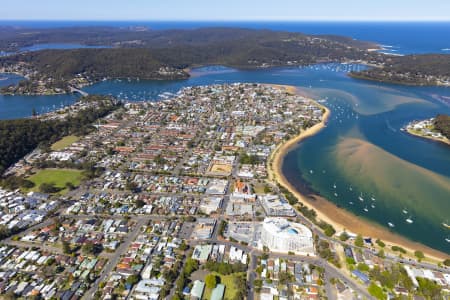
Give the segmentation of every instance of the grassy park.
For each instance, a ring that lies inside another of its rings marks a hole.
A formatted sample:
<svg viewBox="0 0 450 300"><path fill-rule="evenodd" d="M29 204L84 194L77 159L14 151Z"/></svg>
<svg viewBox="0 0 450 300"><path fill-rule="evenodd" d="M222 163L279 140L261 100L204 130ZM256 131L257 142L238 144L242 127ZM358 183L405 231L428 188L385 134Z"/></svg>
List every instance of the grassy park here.
<svg viewBox="0 0 450 300"><path fill-rule="evenodd" d="M80 138L74 135L70 135L65 137L64 137L56 142L51 146L51 150L58 151L63 149L69 146L73 143L78 141L79 139Z"/></svg>
<svg viewBox="0 0 450 300"><path fill-rule="evenodd" d="M27 179L35 184L35 186L29 190L36 191L41 191L40 187L43 184L53 184L54 187L61 190L57 193L63 194L68 191L67 182L73 186L78 186L82 179L82 171L73 169L43 169L38 171Z"/></svg>

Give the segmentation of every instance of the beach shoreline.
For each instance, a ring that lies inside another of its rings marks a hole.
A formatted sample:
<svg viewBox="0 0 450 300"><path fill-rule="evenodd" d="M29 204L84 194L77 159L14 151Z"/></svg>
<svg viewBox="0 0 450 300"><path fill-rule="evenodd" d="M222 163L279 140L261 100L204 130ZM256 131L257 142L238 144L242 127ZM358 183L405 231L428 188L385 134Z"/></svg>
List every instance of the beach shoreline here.
<svg viewBox="0 0 450 300"><path fill-rule="evenodd" d="M380 225L361 218L318 195L311 196L307 196L303 194L290 183L284 175L282 171L283 162L286 155L298 145L301 141L318 133L325 127L331 112L328 108L316 102L316 105L324 109L325 111L320 122L309 128L301 131L298 135L288 140L277 145L270 155L268 162L268 180L279 184L285 188L290 192L305 206L316 211L317 218L332 225L338 233L344 231L362 235L366 237L383 240L386 244L386 248L395 245L403 248L413 255L414 251L418 250L423 252L427 258L434 260L439 262L450 257L447 254L419 243L410 240L388 230ZM291 92L296 92L297 88L292 86L276 85L271 85L275 87L282 87Z"/></svg>
<svg viewBox="0 0 450 300"><path fill-rule="evenodd" d="M423 135L419 133L417 133L412 130L408 128L405 131L409 134L413 136L421 138L427 140L437 142L439 142L448 146L450 146L450 140L448 139L441 139L430 136Z"/></svg>

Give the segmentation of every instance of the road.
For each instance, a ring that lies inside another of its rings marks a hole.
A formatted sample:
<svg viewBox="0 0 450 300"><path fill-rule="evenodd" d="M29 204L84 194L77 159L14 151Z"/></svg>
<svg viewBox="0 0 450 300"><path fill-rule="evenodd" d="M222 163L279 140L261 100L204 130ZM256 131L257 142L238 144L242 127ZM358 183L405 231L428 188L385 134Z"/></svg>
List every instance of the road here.
<svg viewBox="0 0 450 300"><path fill-rule="evenodd" d="M114 268L117 264L122 256L127 250L131 244L137 237L141 231L141 227L146 224L149 219L143 218L139 218L133 232L129 233L124 241L114 253L107 263L104 267L100 275L97 279L92 285L90 289L83 295L82 299L85 300L92 299L93 295L94 295L98 288L100 283L110 276Z"/></svg>
<svg viewBox="0 0 450 300"><path fill-rule="evenodd" d="M281 258L290 261L294 261L313 264L323 268L330 279L331 278L336 278L351 288L359 295L363 296L367 299L375 299L368 293L366 288L354 279L348 276L322 258L309 256L291 255L281 253L269 252L268 254L270 258ZM207 242L212 243L223 244L229 247L234 246L245 251L250 254L251 259L247 276L249 283L253 284L253 280L256 278L256 274L252 274L256 268L256 256L264 254L264 252L238 243L227 241L221 241L214 239L209 239L207 240L197 240L189 243L193 246Z"/></svg>

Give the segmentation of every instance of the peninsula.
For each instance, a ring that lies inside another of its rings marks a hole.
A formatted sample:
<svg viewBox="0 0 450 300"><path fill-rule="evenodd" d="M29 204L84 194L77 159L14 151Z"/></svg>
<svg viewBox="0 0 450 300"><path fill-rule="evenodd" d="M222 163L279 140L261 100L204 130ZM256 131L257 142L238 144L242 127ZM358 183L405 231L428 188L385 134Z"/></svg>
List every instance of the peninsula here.
<svg viewBox="0 0 450 300"><path fill-rule="evenodd" d="M22 75L26 78L17 85L5 87L0 91L6 94L50 94L71 92L72 88L78 88L106 79L116 78L159 79L164 80L188 78L189 74L185 70L191 67L206 65L221 65L238 68L265 68L277 66L296 66L327 62L339 62L358 61L364 63L375 63L383 60L383 54L367 50L376 47L372 44L338 36L309 35L278 31L231 28L204 28L192 30L141 31L98 28L94 27L67 31L67 37L65 29L48 29L29 35L22 41L22 31L12 31L11 36L2 41L4 50L13 50L32 42L53 42L92 43L96 45L105 45L111 48L65 49L21 52L0 58L0 72L10 72ZM17 45L12 49L7 48L11 44Z"/></svg>
<svg viewBox="0 0 450 300"><path fill-rule="evenodd" d="M450 146L450 116L446 115L438 115L434 118L431 118L426 120L416 121L412 121L404 127L409 134L432 140L444 143Z"/></svg>
<svg viewBox="0 0 450 300"><path fill-rule="evenodd" d="M422 55L390 56L376 67L358 72L352 72L348 74L355 78L397 84L419 86L450 86L450 54L424 54Z"/></svg>
<svg viewBox="0 0 450 300"><path fill-rule="evenodd" d="M425 293L408 282L424 274L417 264L441 278L446 270L419 260L433 258L435 252L397 240L397 244L386 244L379 238L376 245L364 243L363 234L353 235L368 227L362 220L340 233L342 210L317 207L308 199L291 188L279 171L284 154L302 139L318 132L325 124L330 111L318 103L295 92L293 87L252 83L233 83L184 88L172 98L157 102L116 103L114 99L92 95L71 107L27 120L23 126L17 121L1 121L2 134L1 157L9 157L0 192L3 222L0 226L3 245L0 249L6 285L0 292L26 296L32 291L44 297L80 295L84 298L144 297L150 288L156 298L171 297L181 299L192 282L189 295L224 293L232 299L265 293L266 277L284 283L283 290L301 297L315 295L320 298L328 292L323 280L334 277L342 294L355 292L368 298L374 293L366 284L390 280L382 286L390 292L398 294L394 287L407 287L411 294ZM24 276L30 271L44 265L49 271L45 278ZM7 145L21 145L22 141L29 147L20 153ZM214 281L202 268L222 280L205 287L204 282ZM441 294L443 287L434 285L423 289ZM392 272L400 272L406 276L391 279L386 276ZM446 264L450 264L446 255L441 253L438 258ZM285 270L276 272L267 266L274 264ZM306 290L292 287L300 279ZM41 128L51 128L51 137L44 135ZM412 260L396 256L398 251ZM356 267L365 273L351 273ZM413 275L408 275L404 268L411 268ZM379 267L390 271L380 273ZM34 286L43 286L37 292Z"/></svg>

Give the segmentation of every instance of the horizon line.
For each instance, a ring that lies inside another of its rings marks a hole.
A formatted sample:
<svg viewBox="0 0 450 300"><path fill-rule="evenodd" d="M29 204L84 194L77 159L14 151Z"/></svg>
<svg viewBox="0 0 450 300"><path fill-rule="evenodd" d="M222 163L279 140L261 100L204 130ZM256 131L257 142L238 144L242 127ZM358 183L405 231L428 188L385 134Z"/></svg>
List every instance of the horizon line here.
<svg viewBox="0 0 450 300"><path fill-rule="evenodd" d="M205 19L134 19L102 19L98 20L92 19L0 19L0 22L226 22L230 23L235 22L353 22L357 23L364 22L393 22L397 23L418 22L450 22L450 19L366 19L368 20L362 19L307 19L225 19L221 20Z"/></svg>

